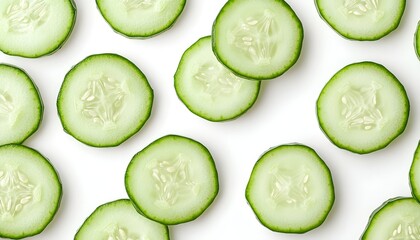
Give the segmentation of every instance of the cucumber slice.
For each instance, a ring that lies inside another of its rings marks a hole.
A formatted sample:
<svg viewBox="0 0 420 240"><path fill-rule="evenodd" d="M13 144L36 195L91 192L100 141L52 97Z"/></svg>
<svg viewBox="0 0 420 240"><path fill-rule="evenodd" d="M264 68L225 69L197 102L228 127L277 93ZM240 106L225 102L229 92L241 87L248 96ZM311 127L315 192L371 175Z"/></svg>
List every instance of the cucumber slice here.
<svg viewBox="0 0 420 240"><path fill-rule="evenodd" d="M76 234L74 239L77 240L140 240L169 240L169 234L168 227L148 219L137 212L129 199L122 199L116 201L110 202L100 206L88 217Z"/></svg>
<svg viewBox="0 0 420 240"><path fill-rule="evenodd" d="M368 224L362 236L361 240L403 240L420 239L420 205L414 198L395 198L387 201L372 213Z"/></svg>
<svg viewBox="0 0 420 240"><path fill-rule="evenodd" d="M412 165L411 165L409 174L410 184L413 196L420 201L420 142L419 142L414 155Z"/></svg>
<svg viewBox="0 0 420 240"><path fill-rule="evenodd" d="M39 127L43 114L43 104L37 88L29 76L21 69L10 65L0 64L0 145L3 145L11 143L21 143L34 133Z"/></svg>
<svg viewBox="0 0 420 240"><path fill-rule="evenodd" d="M324 87L317 101L317 115L320 126L329 139L337 146L355 153L364 154L369 153L384 148L404 131L408 120L410 108L409 99L403 86L394 75L383 66L372 62L361 62L348 65L335 74Z"/></svg>
<svg viewBox="0 0 420 240"><path fill-rule="evenodd" d="M238 75L245 78L260 80L271 79L279 76L285 72L295 64L300 55L303 39L303 27L301 22L291 7L284 0L230 0L224 6L215 20L213 27L213 50L219 61Z"/></svg>
<svg viewBox="0 0 420 240"><path fill-rule="evenodd" d="M6 54L31 58L35 58L51 54L60 48L68 38L73 29L76 18L76 8L72 0L0 0L0 50Z"/></svg>
<svg viewBox="0 0 420 240"><path fill-rule="evenodd" d="M138 209L147 217L158 222L168 225L178 224L194 220L202 214L211 204L214 200L218 192L218 176L214 161L210 153L203 145L196 141L185 137L173 135L168 135L155 141L134 156L127 169L125 177L125 184L128 195Z"/></svg>
<svg viewBox="0 0 420 240"><path fill-rule="evenodd" d="M143 73L134 64L124 57L114 54L100 54L90 56L79 63L69 71L66 76L60 90L57 102L58 111L64 130L78 140L88 145L96 147L110 147L119 145L139 131L148 119L151 113L153 98L153 91Z"/></svg>
<svg viewBox="0 0 420 240"><path fill-rule="evenodd" d="M415 47L416 53L418 58L420 59L420 21L417 26L416 32L415 35Z"/></svg>
<svg viewBox="0 0 420 240"><path fill-rule="evenodd" d="M316 6L321 17L338 33L347 39L369 41L377 40L387 35L398 27L404 12L406 3L406 0L331 0L315 0Z"/></svg>
<svg viewBox="0 0 420 240"><path fill-rule="evenodd" d="M52 220L58 209L61 201L62 191L61 183L58 175L49 161L36 151L30 148L20 145L9 144L0 147L0 237L5 238L19 239L35 235L41 233Z"/></svg>
<svg viewBox="0 0 420 240"><path fill-rule="evenodd" d="M261 85L260 81L251 81L237 77L228 69L218 62L212 51L211 42L211 37L209 36L200 39L184 52L174 78L175 80L175 89L178 96L191 112L205 119L212 121L223 121L235 118L245 113L255 102L258 96L259 90Z"/></svg>
<svg viewBox="0 0 420 240"><path fill-rule="evenodd" d="M292 145L282 145L269 150L258 160L253 169L246 190L246 198L260 222L266 227L273 231L288 233L303 233L318 227L324 222L332 207L335 199L334 187L330 170L322 159L317 154L313 149L303 145L294 144Z"/></svg>
<svg viewBox="0 0 420 240"><path fill-rule="evenodd" d="M117 0L96 0L96 3L103 17L115 31L127 37L140 38L150 37L160 33L170 28L178 18L182 12L186 3L186 0Z"/></svg>

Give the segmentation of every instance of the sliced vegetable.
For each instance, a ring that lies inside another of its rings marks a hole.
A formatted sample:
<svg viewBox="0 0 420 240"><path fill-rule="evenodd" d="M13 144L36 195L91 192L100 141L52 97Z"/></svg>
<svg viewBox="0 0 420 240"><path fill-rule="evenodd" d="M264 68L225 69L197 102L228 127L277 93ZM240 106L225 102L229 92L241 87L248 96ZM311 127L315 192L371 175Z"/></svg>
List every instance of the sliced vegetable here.
<svg viewBox="0 0 420 240"><path fill-rule="evenodd" d="M324 222L330 211L333 205L335 197L333 182L330 170L314 150L306 146L293 144L294 145L282 145L269 150L258 160L253 169L246 190L246 197L251 207L261 223L271 230L279 232L292 233L303 233L318 227Z"/></svg>
<svg viewBox="0 0 420 240"><path fill-rule="evenodd" d="M52 220L58 209L61 201L62 191L62 186L58 175L54 168L49 161L38 152L30 148L20 145L9 144L0 147L0 237L4 238L19 239L39 234L43 231Z"/></svg>
<svg viewBox="0 0 420 240"><path fill-rule="evenodd" d="M72 32L76 18L76 8L73 0L2 0L0 4L0 51L7 54L31 58L35 58L50 54L61 48Z"/></svg>
<svg viewBox="0 0 420 240"><path fill-rule="evenodd" d="M300 55L303 39L303 29L302 24L297 16L290 6L283 0L232 0L227 2L221 10L214 23L212 36L213 44L213 50L219 61L238 75L245 78L260 80L268 79L272 79L282 74L295 64Z"/></svg>
<svg viewBox="0 0 420 240"><path fill-rule="evenodd" d="M186 51L182 57L175 75L175 88L179 97L191 112L205 119L212 121L223 121L235 118L246 112L255 102L258 96L259 90L261 85L259 81L251 81L237 77L228 69L218 62L212 51L211 44L211 37L209 36L200 39L189 48Z"/></svg>
<svg viewBox="0 0 420 240"><path fill-rule="evenodd" d="M127 169L125 179L125 184L128 195L138 209L147 217L160 223L169 225L178 224L194 220L202 214L210 205L214 200L218 192L218 177L214 161L210 153L203 145L196 141L188 138L174 135L168 135L155 141L134 156Z"/></svg>
<svg viewBox="0 0 420 240"><path fill-rule="evenodd" d="M356 40L369 40L367 41L377 40L387 35L398 27L404 12L406 4L406 0L343 0L339 1L335 0L316 0L315 2L318 10L322 18L339 34L346 38Z"/></svg>
<svg viewBox="0 0 420 240"><path fill-rule="evenodd" d="M185 0L121 0L117 1L113 0L96 0L96 3L102 15L108 23L115 31L128 37L141 38L151 37L168 29L172 26L181 14L187 1Z"/></svg>
<svg viewBox="0 0 420 240"><path fill-rule="evenodd" d="M160 224L149 219L138 213L129 199L122 199L116 201L110 202L100 206L88 217L76 234L74 240L132 240L169 240L169 234L167 226Z"/></svg>
<svg viewBox="0 0 420 240"><path fill-rule="evenodd" d="M364 232L361 239L364 240L383 240L416 239L420 238L420 205L414 198L395 198L387 201L371 214L367 227Z"/></svg>
<svg viewBox="0 0 420 240"><path fill-rule="evenodd" d="M29 76L21 69L10 65L0 64L0 145L12 143L20 144L35 132L39 128L43 115L43 104L40 95L36 86Z"/></svg>
<svg viewBox="0 0 420 240"><path fill-rule="evenodd" d="M321 92L317 102L317 114L319 123L322 129L330 140L338 147L357 153L362 154L369 153L384 148L389 144L405 130L409 116L410 106L407 94L403 86L395 76L383 66L372 62L361 62L348 65L335 74L325 86Z"/></svg>
<svg viewBox="0 0 420 240"><path fill-rule="evenodd" d="M89 56L70 70L67 74L61 87L57 102L58 112L65 131L78 140L88 145L98 147L106 147L117 146L139 131L148 119L151 113L153 98L153 91L143 73L132 62L121 56L114 54L101 54Z"/></svg>

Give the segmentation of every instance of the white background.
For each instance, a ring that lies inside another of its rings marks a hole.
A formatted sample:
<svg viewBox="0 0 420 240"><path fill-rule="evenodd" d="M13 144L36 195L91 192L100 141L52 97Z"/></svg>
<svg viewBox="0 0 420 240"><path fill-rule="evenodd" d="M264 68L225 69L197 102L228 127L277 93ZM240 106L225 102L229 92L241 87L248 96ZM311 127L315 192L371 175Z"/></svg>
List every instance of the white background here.
<svg viewBox="0 0 420 240"><path fill-rule="evenodd" d="M414 52L413 39L417 23L420 18L420 1L409 0L400 27L382 40L371 42L350 41L338 36L319 16L312 0L288 1L303 23L305 34L303 50L300 59L294 67L279 78L263 83L259 98L251 110L238 119L223 123L212 123L200 118L189 112L177 97L173 85L173 76L182 53L199 38L210 34L213 21L225 0L189 0L183 13L173 28L154 38L143 40L129 39L114 33L101 16L93 0L76 0L78 11L77 22L71 37L64 47L53 55L36 59L27 59L0 54L0 62L16 65L26 70L38 85L45 105L45 114L40 130L24 143L38 150L50 159L60 174L64 190L62 204L54 220L41 235L31 238L35 240L72 239L78 228L97 206L110 201L127 197L124 186L124 172L132 156L154 140L168 134L179 134L198 140L209 148L217 164L220 181L220 192L213 205L197 220L170 228L171 240L190 240L239 239L247 240L269 239L352 240L360 238L372 211L389 198L411 195L408 180L408 172L420 135L419 113L420 91L420 63ZM56 111L56 98L65 74L77 63L89 55L106 52L117 53L133 61L147 76L155 92L155 100L151 118L140 132L119 147L104 149L89 147L77 141L63 131ZM320 129L316 119L315 102L323 86L335 72L348 64L366 60L375 61L384 65L397 76L406 88L411 101L411 113L406 131L385 149L371 154L359 155L339 149L329 142ZM302 235L294 235L271 232L259 223L245 200L244 192L252 167L261 154L271 147L292 142L298 142L313 147L332 170L336 193L336 200L333 208L325 223L321 227Z"/></svg>

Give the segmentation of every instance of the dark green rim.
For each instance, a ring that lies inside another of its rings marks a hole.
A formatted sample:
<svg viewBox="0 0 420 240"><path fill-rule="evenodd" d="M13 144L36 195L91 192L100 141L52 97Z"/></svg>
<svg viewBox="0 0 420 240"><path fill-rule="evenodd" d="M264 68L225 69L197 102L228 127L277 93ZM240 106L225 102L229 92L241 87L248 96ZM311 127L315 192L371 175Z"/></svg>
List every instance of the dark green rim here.
<svg viewBox="0 0 420 240"><path fill-rule="evenodd" d="M196 219L200 216L211 206L218 194L219 188L218 172L213 158L211 154L207 148L199 142L195 140L183 136L175 135L167 135L154 141L147 146L139 152L134 155L127 168L125 175L125 187L128 195L130 199L133 203L138 211L148 218L157 222L167 225L175 225L184 223L192 221ZM154 145L157 145L169 138L179 140L186 141L193 144L203 152L207 157L208 162L210 163L213 174L213 176L211 180L214 185L215 190L212 194L207 200L207 202L203 204L201 208L197 210L193 213L185 217L176 219L160 218L149 212L147 208L142 207L141 200L138 199L132 191L130 185L130 180L132 169L133 164L137 161L147 161L147 159L142 159L141 155Z"/></svg>
<svg viewBox="0 0 420 240"><path fill-rule="evenodd" d="M56 44L48 50L47 51L31 55L29 54L20 53L16 53L16 51L10 50L8 50L0 48L0 51L7 55L28 58L37 58L54 54L56 52L62 48L68 40L75 26L77 15L77 8L75 3L74 0L67 0L70 4L73 17L72 20L67 28L68 29L66 34L56 42Z"/></svg>
<svg viewBox="0 0 420 240"><path fill-rule="evenodd" d="M247 112L255 103L259 95L260 90L261 86L261 81L252 81L257 83L255 93L250 100L248 105L241 109L239 109L233 114L228 115L219 117L213 117L203 113L198 109L194 107L185 99L184 94L182 94L183 90L179 86L178 82L180 81L182 69L184 68L184 64L188 61L189 56L202 42L211 38L211 36L206 36L199 39L184 52L178 65L178 67L174 76L174 86L178 97L189 110L189 111L198 116L207 120L214 122L220 122L224 121L233 120L241 116Z"/></svg>
<svg viewBox="0 0 420 240"><path fill-rule="evenodd" d="M118 146L127 140L140 131L142 127L146 124L151 115L153 106L154 94L153 90L150 85L146 77L140 69L132 62L126 58L120 55L112 53L105 53L99 54L91 55L87 57L71 68L71 69L66 75L63 82L58 95L56 104L59 117L63 127L64 131L73 137L77 140L89 146L101 148L110 147L114 147ZM147 85L150 92L150 100L149 98L150 106L148 109L147 113L145 113L144 118L140 120L135 128L134 128L125 135L116 140L112 143L103 144L84 140L83 137L78 136L73 133L72 129L69 125L65 119L64 114L65 110L61 107L62 97L63 92L65 92L68 83L71 79L74 70L78 68L79 65L88 63L92 59L97 57L104 57L115 58L123 61L134 70L135 70L145 83Z"/></svg>
<svg viewBox="0 0 420 240"><path fill-rule="evenodd" d="M106 10L101 7L102 6L101 4L103 0L96 0L96 4L98 9L102 16L111 28L118 34L119 34L128 38L139 39L145 39L153 37L170 29L177 21L181 15L185 7L186 3L187 0L181 0L180 2L180 6L177 13L175 14L174 18L170 20L167 24L158 29L148 32L127 32L125 31L121 28L114 26L113 22L106 15Z"/></svg>
<svg viewBox="0 0 420 240"><path fill-rule="evenodd" d="M247 185L245 193L245 197L247 201L260 223L264 226L272 231L277 232L287 233L302 234L312 230L318 227L324 223L333 207L335 200L335 193L333 180L331 172L329 168L319 155L317 154L315 150L305 145L297 143L292 143L290 144L280 145L276 147L271 148L267 151L258 159L253 168ZM328 178L328 183L330 187L330 193L331 197L329 200L329 205L327 209L325 209L324 215L319 218L319 221L314 222L312 225L303 227L293 228L284 228L281 226L276 226L266 221L262 215L254 205L251 199L251 190L250 190L253 186L254 177L253 176L255 171L257 171L263 163L266 158L270 154L274 151L280 151L286 148L290 148L301 149L307 151L313 155L320 165L325 171Z"/></svg>
<svg viewBox="0 0 420 240"><path fill-rule="evenodd" d="M218 30L217 26L220 17L228 13L229 8L235 8L233 6L236 2L240 2L240 0L229 0L223 7L216 18L213 24L212 31L212 48L215 55L218 60L235 74L240 77L251 80L271 80L280 76L289 70L298 60L301 54L304 38L304 32L302 23L297 15L291 7L283 0L272 0L280 4L290 12L290 16L294 19L298 26L299 31L300 35L299 43L294 53L289 62L279 67L279 70L270 74L254 76L252 76L240 70L240 69L230 65L228 61L220 54L216 43L216 39L218 34Z"/></svg>
<svg viewBox="0 0 420 240"><path fill-rule="evenodd" d="M330 141L332 143L338 147L342 149L347 150L354 153L361 154L366 154L374 152L383 149L389 145L394 140L403 133L406 128L408 121L410 113L410 104L408 96L406 91L404 87L400 81L386 68L382 65L374 62L366 61L364 62L352 63L339 70L327 83L322 90L317 100L316 105L317 117L320 128ZM362 149L355 148L341 143L341 141L334 137L334 133L329 132L319 113L321 111L322 107L320 103L323 97L329 89L329 83L335 81L339 81L339 77L350 68L359 65L369 65L373 67L378 68L392 78L406 100L404 117L400 127L395 134L390 136L385 142L385 140L380 143L375 147L370 148Z"/></svg>
<svg viewBox="0 0 420 240"><path fill-rule="evenodd" d="M320 0L315 0L315 5L319 15L334 31L344 38L349 40L366 41L375 41L380 39L386 36L396 29L397 29L401 21L406 5L406 0L399 0L401 3L400 8L399 10L400 14L395 22L388 29L388 30L381 34L373 36L355 36L350 33L343 30L339 29L334 22L327 18L323 13L324 12L322 8L319 3Z"/></svg>
<svg viewBox="0 0 420 240"><path fill-rule="evenodd" d="M17 144L8 144L6 145L0 146L0 150L7 149L5 150L11 149L15 149L25 151L29 153L34 155L39 160L44 162L49 169L51 173L55 176L54 180L56 181L58 189L58 195L56 200L56 204L49 211L45 213L49 215L46 219L43 224L38 227L37 230L30 232L23 232L19 235L12 235L3 233L0 227L0 238L20 239L37 235L44 231L47 226L52 222L58 211L60 207L63 194L62 184L58 173L50 161L46 158L39 152L36 150L26 146Z"/></svg>

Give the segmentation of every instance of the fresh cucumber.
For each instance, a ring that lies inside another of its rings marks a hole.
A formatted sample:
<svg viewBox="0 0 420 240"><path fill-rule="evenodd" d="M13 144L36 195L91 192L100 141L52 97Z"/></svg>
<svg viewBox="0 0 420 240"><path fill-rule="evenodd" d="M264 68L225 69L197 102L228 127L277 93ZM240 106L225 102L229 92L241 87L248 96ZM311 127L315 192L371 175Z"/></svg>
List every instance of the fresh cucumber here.
<svg viewBox="0 0 420 240"><path fill-rule="evenodd" d="M261 85L260 81L251 81L237 77L228 69L218 62L212 51L211 42L211 37L209 36L200 39L184 52L175 75L175 88L178 96L191 112L205 119L212 121L223 121L235 118L246 112L255 102L258 96L259 90Z"/></svg>
<svg viewBox="0 0 420 240"><path fill-rule="evenodd" d="M156 140L134 156L127 169L125 177L125 184L128 195L138 209L147 217L158 222L168 225L178 224L194 220L202 214L210 205L214 200L218 192L218 176L214 161L210 153L203 145L196 141L188 138L174 135L169 135Z"/></svg>
<svg viewBox="0 0 420 240"><path fill-rule="evenodd" d="M409 176L410 184L413 196L420 201L420 142L419 142L415 151L412 164L410 168Z"/></svg>
<svg viewBox="0 0 420 240"><path fill-rule="evenodd" d="M96 0L96 3L102 15L111 27L117 32L128 37L139 38L144 38L153 36L162 32L170 28L178 18L182 12L186 3L186 0L117 0Z"/></svg>
<svg viewBox="0 0 420 240"><path fill-rule="evenodd" d="M75 236L74 240L147 240L169 240L169 234L168 227L159 223L153 221L138 213L129 199L122 199L116 201L110 202L100 206L89 216L80 228Z"/></svg>
<svg viewBox="0 0 420 240"><path fill-rule="evenodd" d="M420 239L420 205L414 198L395 198L387 201L372 213L368 224L360 240L411 240Z"/></svg>
<svg viewBox="0 0 420 240"><path fill-rule="evenodd" d="M335 31L344 37L353 40L369 40L367 41L377 40L387 35L398 27L404 12L406 4L406 0L322 0L316 0L315 2L320 15Z"/></svg>
<svg viewBox="0 0 420 240"><path fill-rule="evenodd" d="M420 58L420 21L417 26L416 32L415 35L415 41L414 39L415 45L415 50L418 58Z"/></svg>
<svg viewBox="0 0 420 240"><path fill-rule="evenodd" d="M322 159L317 154L313 149L303 145L294 144L292 145L282 145L271 149L267 152L258 160L253 169L246 190L246 198L260 222L269 229L273 231L289 233L303 233L311 230L319 226L324 222L332 207L335 199L334 187L330 170Z"/></svg>
<svg viewBox="0 0 420 240"><path fill-rule="evenodd" d="M61 87L57 102L58 111L64 130L78 140L88 145L98 147L106 147L117 146L139 131L148 119L151 113L153 98L153 91L144 75L137 66L124 57L114 54L100 54L90 56L79 63L68 72Z"/></svg>
<svg viewBox="0 0 420 240"><path fill-rule="evenodd" d="M19 239L35 235L41 233L52 220L58 209L61 201L62 191L62 186L59 177L57 173L49 161L38 152L30 148L21 145L9 144L0 147L0 237L5 238Z"/></svg>
<svg viewBox="0 0 420 240"><path fill-rule="evenodd" d="M408 120L410 108L409 100L406 92L403 86L395 76L383 66L372 62L361 62L348 65L335 74L323 88L317 101L317 115L320 126L329 139L338 147L357 153L362 154L369 153L384 148L404 131Z"/></svg>
<svg viewBox="0 0 420 240"><path fill-rule="evenodd" d="M281 75L294 65L299 58L302 46L303 38L303 27L301 22L291 7L283 0L229 0L221 10L214 23L212 36L213 44L213 50L219 61L238 75L245 78L260 80L271 79Z"/></svg>
<svg viewBox="0 0 420 240"><path fill-rule="evenodd" d="M73 0L0 0L0 51L7 54L31 58L35 58L51 54L60 48L68 38L74 26L76 18L76 9Z"/></svg>
<svg viewBox="0 0 420 240"><path fill-rule="evenodd" d="M12 143L20 144L35 132L39 127L43 114L43 104L40 95L36 86L29 76L21 69L10 65L0 64L0 145Z"/></svg>

